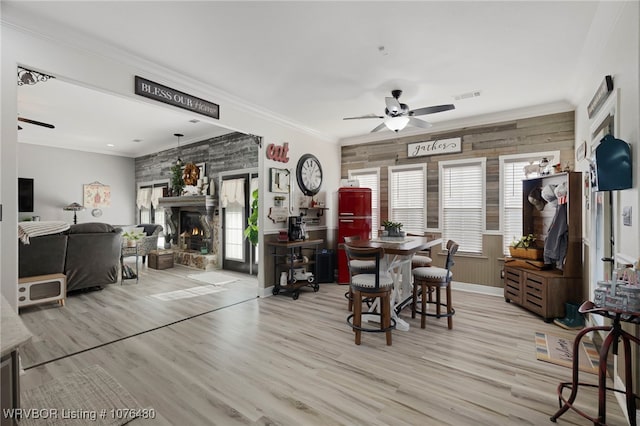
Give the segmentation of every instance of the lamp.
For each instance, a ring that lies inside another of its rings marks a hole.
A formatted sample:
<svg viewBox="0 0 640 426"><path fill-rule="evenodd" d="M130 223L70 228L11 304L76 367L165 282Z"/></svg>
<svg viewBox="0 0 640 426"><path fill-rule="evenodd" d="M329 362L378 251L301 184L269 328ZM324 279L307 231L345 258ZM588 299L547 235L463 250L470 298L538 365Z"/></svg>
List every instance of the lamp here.
<svg viewBox="0 0 640 426"><path fill-rule="evenodd" d="M405 128L406 126L409 122L409 117L403 116L398 116L396 117L392 117L385 121L385 124L387 128L393 131L397 132Z"/></svg>
<svg viewBox="0 0 640 426"><path fill-rule="evenodd" d="M176 133L173 135L177 137L178 144L177 148L178 156L176 163L178 165L182 165L183 163L181 158L180 157L180 137L182 137L185 135L178 133Z"/></svg>
<svg viewBox="0 0 640 426"><path fill-rule="evenodd" d="M74 224L77 224L77 211L80 211L85 209L83 206L76 202L75 202L63 207L64 212L65 211L74 211Z"/></svg>

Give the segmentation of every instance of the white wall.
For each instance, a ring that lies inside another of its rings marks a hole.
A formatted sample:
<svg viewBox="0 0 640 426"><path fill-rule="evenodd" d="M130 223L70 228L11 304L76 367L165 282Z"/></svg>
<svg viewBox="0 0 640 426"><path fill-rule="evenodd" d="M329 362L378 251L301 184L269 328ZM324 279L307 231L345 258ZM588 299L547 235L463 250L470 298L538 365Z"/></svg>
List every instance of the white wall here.
<svg viewBox="0 0 640 426"><path fill-rule="evenodd" d="M61 208L73 202L83 203L83 185L97 181L111 187L111 207L102 209L104 214L98 218L91 216L91 209L77 212L78 223L101 222L117 225L136 223L135 196L135 178L134 159L122 157L47 147L22 143L18 145L18 176L34 179L34 213L19 213L20 219L37 215L43 220L56 220L72 222L73 212L63 211Z"/></svg>
<svg viewBox="0 0 640 426"><path fill-rule="evenodd" d="M588 119L587 106L606 75L612 76L617 97L616 123L615 136L631 144L633 163L633 188L622 191L614 191L614 222L615 252L631 259L640 259L640 190L639 186L640 154L640 92L639 88L640 72L640 35L639 31L640 13L640 3L635 2L603 2L599 5L598 14L593 30L596 41L587 55L587 61L582 68L584 85L579 90L579 99L576 111L576 148L584 141L591 143L591 128L598 118ZM633 211L632 226L623 226L621 216L622 206L631 206ZM594 224L588 224L585 238L593 250L595 228ZM585 159L576 165L583 171L587 170L588 163ZM587 214L585 219L590 221L591 215Z"/></svg>
<svg viewBox="0 0 640 426"><path fill-rule="evenodd" d="M227 94L188 77L184 74L125 54L103 43L69 33L68 29L55 26L52 22L30 22L34 27L48 34L44 36L2 23L0 35L2 39L1 112L0 116L2 133L1 166L2 203L5 213L1 224L1 280L0 291L14 307L16 302L17 260L17 205L17 130L15 124L17 112L16 67L20 65L47 73L77 84L142 101L133 91L134 75L140 75L182 91L218 103L222 112L220 120L203 118L223 127L263 137L264 141L260 152L259 173L264 177L260 181L260 195L269 191L264 170L268 168L264 149L271 142L281 144L288 141L291 149L291 163L296 164L299 156L306 152L315 153L326 167L325 178L327 182L336 181L335 188L323 183L323 190L335 192L339 178L339 163L340 149L336 141L327 141L311 131L304 131L281 118L260 113L253 107L247 107ZM85 183L99 180L106 184L108 178L90 177ZM268 211L263 204L266 197L260 197L259 208L261 212ZM264 287L262 264L258 277ZM261 215L260 226L263 230L265 216Z"/></svg>

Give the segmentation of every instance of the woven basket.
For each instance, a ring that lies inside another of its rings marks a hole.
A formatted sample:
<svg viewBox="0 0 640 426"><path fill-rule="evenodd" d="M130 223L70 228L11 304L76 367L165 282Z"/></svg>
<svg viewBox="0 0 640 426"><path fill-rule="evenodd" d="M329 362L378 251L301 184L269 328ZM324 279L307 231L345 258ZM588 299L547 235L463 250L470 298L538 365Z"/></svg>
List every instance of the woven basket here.
<svg viewBox="0 0 640 426"><path fill-rule="evenodd" d="M519 247L517 248L513 247L509 247L510 253L512 257L517 258L526 259L539 260L543 258L543 249L534 247L526 248Z"/></svg>

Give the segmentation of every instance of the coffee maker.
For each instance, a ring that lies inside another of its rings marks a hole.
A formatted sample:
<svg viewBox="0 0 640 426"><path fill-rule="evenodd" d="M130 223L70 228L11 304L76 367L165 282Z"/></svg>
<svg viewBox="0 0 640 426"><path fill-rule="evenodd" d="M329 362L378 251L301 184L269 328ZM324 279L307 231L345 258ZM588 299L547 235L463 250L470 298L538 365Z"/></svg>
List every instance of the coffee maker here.
<svg viewBox="0 0 640 426"><path fill-rule="evenodd" d="M288 232L290 241L301 241L305 239L305 234L303 221L301 216L289 216L289 228Z"/></svg>

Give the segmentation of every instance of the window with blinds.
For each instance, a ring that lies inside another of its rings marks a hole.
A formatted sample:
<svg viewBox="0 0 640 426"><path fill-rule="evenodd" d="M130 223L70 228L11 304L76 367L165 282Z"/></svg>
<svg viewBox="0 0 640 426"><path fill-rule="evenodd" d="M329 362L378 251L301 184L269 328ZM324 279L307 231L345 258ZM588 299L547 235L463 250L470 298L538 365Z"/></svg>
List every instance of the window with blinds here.
<svg viewBox="0 0 640 426"><path fill-rule="evenodd" d="M559 151L553 152L544 152L501 156L499 157L500 167L500 185L501 189L500 200L500 218L501 230L503 237L503 255L509 255L509 246L514 239L519 239L522 235L523 230L522 217L523 200L522 187L522 180L526 178L524 171L524 167L539 162L541 158L546 157L551 165L559 162Z"/></svg>
<svg viewBox="0 0 640 426"><path fill-rule="evenodd" d="M440 226L444 245L449 240L455 240L459 245L459 251L482 254L482 238L485 226L485 158L454 161L439 161L440 191Z"/></svg>
<svg viewBox="0 0 640 426"><path fill-rule="evenodd" d="M403 224L403 231L409 233L423 234L426 228L426 165L420 165L389 167L389 220L395 222L399 222Z"/></svg>
<svg viewBox="0 0 640 426"><path fill-rule="evenodd" d="M349 179L357 179L359 182L359 186L365 188L370 188L372 192L372 239L377 237L380 224L379 197L379 168L374 169L365 169L349 171Z"/></svg>

